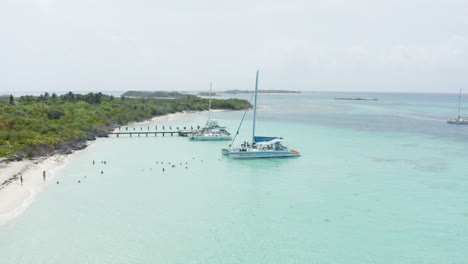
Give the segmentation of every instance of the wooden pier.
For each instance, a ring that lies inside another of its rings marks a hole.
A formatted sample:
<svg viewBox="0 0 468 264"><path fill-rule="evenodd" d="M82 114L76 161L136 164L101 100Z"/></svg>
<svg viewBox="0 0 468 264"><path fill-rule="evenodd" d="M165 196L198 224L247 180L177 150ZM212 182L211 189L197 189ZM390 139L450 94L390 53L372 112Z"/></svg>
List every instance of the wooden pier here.
<svg viewBox="0 0 468 264"><path fill-rule="evenodd" d="M148 137L148 135L152 135L156 136L160 135L165 136L167 135L174 136L174 135L187 137L190 134L194 133L201 128L198 124L195 128L195 126L184 126L179 128L179 126L175 127L176 126L159 125L159 132L158 129L158 125L151 126L148 125L144 126L134 126L118 127L118 131L108 133L108 135L115 135L118 137L121 135L128 135L131 137L134 135L138 135L138 137L143 136L141 135Z"/></svg>
<svg viewBox="0 0 468 264"><path fill-rule="evenodd" d="M144 131L120 132L112 132L108 134L111 135L115 135L119 138L119 135L130 135L131 138L133 134L134 135L138 135L139 138L142 135L146 135L147 138L149 136L147 135L152 135L157 136L158 134L164 136L167 134L171 136L175 136L174 135L187 137L188 135L196 132L196 130L179 130L175 131Z"/></svg>

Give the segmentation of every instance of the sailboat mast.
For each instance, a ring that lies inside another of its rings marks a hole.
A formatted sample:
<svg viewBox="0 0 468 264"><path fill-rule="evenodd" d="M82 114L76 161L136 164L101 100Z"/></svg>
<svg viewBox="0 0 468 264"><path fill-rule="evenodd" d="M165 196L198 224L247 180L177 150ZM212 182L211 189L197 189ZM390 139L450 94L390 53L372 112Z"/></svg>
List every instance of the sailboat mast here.
<svg viewBox="0 0 468 264"><path fill-rule="evenodd" d="M458 118L460 118L460 112L461 98L461 93L462 91L460 87L459 98L458 113Z"/></svg>
<svg viewBox="0 0 468 264"><path fill-rule="evenodd" d="M208 122L212 121L211 120L211 100L212 86L212 82L210 82L210 86L209 101L209 115Z"/></svg>
<svg viewBox="0 0 468 264"><path fill-rule="evenodd" d="M254 113L253 126L252 143L256 142L255 141L255 131L256 119L257 101L258 86L258 82L259 70L257 70L256 77L255 87L254 106Z"/></svg>

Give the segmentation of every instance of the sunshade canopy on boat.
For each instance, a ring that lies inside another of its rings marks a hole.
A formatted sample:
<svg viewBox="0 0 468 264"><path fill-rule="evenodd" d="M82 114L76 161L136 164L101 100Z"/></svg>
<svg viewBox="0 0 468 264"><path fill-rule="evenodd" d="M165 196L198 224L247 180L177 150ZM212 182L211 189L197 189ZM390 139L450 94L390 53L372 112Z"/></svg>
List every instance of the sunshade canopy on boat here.
<svg viewBox="0 0 468 264"><path fill-rule="evenodd" d="M275 139L274 139L270 141L263 142L259 142L255 143L259 146L262 146L273 145L277 143L279 143L283 141L282 139L277 138Z"/></svg>
<svg viewBox="0 0 468 264"><path fill-rule="evenodd" d="M255 136L254 138L254 142L258 143L261 142L268 142L276 139L280 139L282 141L283 138L281 137L267 137L259 136Z"/></svg>

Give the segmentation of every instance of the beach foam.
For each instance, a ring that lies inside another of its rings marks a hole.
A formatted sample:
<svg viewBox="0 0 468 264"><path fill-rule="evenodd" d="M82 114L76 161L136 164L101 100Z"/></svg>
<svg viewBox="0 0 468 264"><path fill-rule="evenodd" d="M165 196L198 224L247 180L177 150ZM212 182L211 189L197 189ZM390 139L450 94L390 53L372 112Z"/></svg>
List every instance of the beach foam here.
<svg viewBox="0 0 468 264"><path fill-rule="evenodd" d="M10 183L3 185L0 191L0 224L3 224L22 213L33 201L37 194L41 192L46 186L52 182L57 174L57 171L65 165L69 159L69 155L54 155L49 157L36 160L29 160L17 162L13 162L9 164L2 164L1 171L1 177L2 183L9 180L11 181ZM46 181L43 180L43 171L46 171ZM20 179L21 175L23 178L23 185L21 185Z"/></svg>
<svg viewBox="0 0 468 264"><path fill-rule="evenodd" d="M19 215L33 202L35 197L49 184L53 182L58 170L62 168L69 162L71 155L55 155L48 157L44 157L33 160L26 160L8 163L0 163L0 184L5 184L0 186L0 225L5 223ZM187 112L175 113L166 115L158 116L146 121L140 122L132 122L122 127L137 126L150 124L156 121L169 122L188 114L199 113L208 113L208 111L189 111ZM88 142L87 151L95 146L94 142ZM42 175L42 171L46 171L46 181L44 182ZM210 112L224 112L229 110L213 110ZM21 186L20 177L23 176L23 186ZM117 127L114 131L119 131Z"/></svg>

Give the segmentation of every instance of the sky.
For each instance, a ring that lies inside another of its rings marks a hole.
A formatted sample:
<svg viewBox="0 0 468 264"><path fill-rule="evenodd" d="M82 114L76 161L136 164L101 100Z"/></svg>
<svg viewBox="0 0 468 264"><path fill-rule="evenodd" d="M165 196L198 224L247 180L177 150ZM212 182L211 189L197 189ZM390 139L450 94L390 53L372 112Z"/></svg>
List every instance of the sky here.
<svg viewBox="0 0 468 264"><path fill-rule="evenodd" d="M468 0L462 0L308 0L266 1L181 0L177 1L139 0L127 1L111 0L0 0L0 94L19 92L163 90L192 91L208 90L210 81L214 83L214 91L233 89L253 89L256 69L260 70L259 89L279 89L311 91L433 92L457 93L460 88L468 90Z"/></svg>

